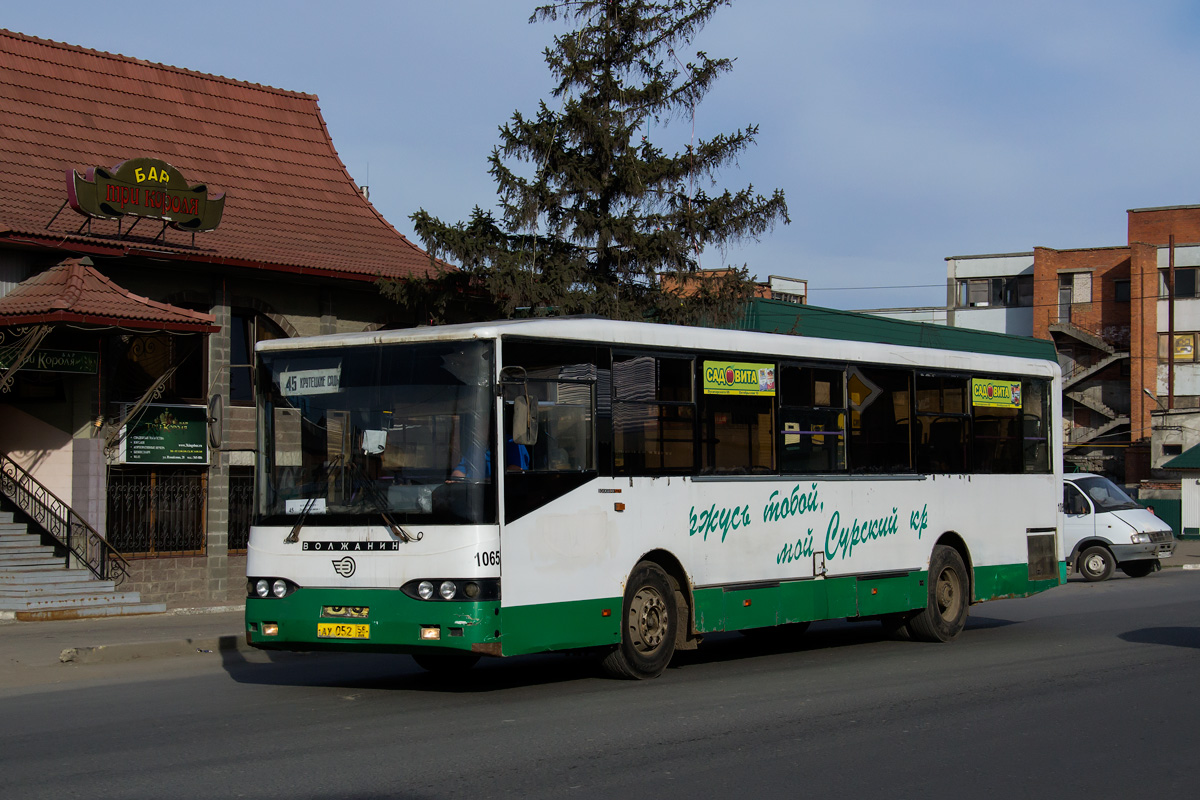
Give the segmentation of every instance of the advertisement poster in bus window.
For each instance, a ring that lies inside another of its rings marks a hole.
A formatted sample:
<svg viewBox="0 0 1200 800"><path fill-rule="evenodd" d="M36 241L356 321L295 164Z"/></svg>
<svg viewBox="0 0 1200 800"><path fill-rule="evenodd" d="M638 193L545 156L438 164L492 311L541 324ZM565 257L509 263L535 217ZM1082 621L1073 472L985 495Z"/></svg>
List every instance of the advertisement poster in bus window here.
<svg viewBox="0 0 1200 800"><path fill-rule="evenodd" d="M974 406L1012 408L1018 409L1022 407L1021 381L994 380L988 379L972 379L972 402Z"/></svg>
<svg viewBox="0 0 1200 800"><path fill-rule="evenodd" d="M703 390L705 394L714 395L768 396L775 396L775 365L767 363L733 362L722 361L703 361Z"/></svg>

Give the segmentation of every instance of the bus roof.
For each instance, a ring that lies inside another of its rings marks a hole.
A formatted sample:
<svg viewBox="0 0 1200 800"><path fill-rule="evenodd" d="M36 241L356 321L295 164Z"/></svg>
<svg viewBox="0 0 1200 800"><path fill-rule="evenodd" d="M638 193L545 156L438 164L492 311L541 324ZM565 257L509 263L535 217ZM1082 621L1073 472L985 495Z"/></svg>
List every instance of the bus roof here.
<svg viewBox="0 0 1200 800"><path fill-rule="evenodd" d="M339 334L263 341L256 348L263 353L305 348L348 347L382 344L529 337L602 344L638 346L668 349L697 349L725 353L745 353L820 360L840 360L865 363L893 364L944 369L1053 377L1059 374L1058 362L1035 357L953 348L939 348L870 339L855 339L845 328L830 336L798 335L621 321L589 317L561 317L419 327L372 332Z"/></svg>

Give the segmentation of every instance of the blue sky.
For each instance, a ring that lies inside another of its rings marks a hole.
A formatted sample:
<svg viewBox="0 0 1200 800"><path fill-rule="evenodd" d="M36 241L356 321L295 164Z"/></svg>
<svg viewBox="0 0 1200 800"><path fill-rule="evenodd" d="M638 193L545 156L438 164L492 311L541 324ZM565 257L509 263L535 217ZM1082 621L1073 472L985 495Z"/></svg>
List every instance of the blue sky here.
<svg viewBox="0 0 1200 800"><path fill-rule="evenodd" d="M947 256L1124 244L1127 208L1200 203L1200 107L1195 98L1200 84L1200 14L1195 3L1148 0L1136 3L1095 0L937 2L880 0L739 0L716 14L692 47L737 61L694 114L650 135L669 149L758 123L758 144L719 176L718 187L785 190L793 222L751 242L703 255L704 267L745 264L761 278L773 274L809 280L811 303L844 309L944 304ZM108 3L45 0L6 7L0 26L28 34L317 95L334 143L353 178L371 186L371 200L398 230L412 237L409 215L421 207L448 222L467 218L473 206L493 207L496 194L485 163L501 125L516 109L531 114L552 85L541 54L562 24L527 22L535 3L510 0L278 1L153 3L129 14Z"/></svg>

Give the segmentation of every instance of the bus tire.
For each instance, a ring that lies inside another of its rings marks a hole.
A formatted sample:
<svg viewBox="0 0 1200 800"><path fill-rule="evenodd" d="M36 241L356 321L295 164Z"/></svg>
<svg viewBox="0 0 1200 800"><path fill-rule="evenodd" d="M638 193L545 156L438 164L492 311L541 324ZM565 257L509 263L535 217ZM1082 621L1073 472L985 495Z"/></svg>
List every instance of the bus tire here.
<svg viewBox="0 0 1200 800"><path fill-rule="evenodd" d="M1115 569L1115 560L1112 554L1106 547L1099 545L1094 545L1084 550L1080 555L1077 562L1077 571L1083 576L1086 581L1093 582L1104 581L1111 577Z"/></svg>
<svg viewBox="0 0 1200 800"><path fill-rule="evenodd" d="M480 656L465 654L414 654L412 657L419 667L431 673L441 675L451 675L463 673L469 670L480 660Z"/></svg>
<svg viewBox="0 0 1200 800"><path fill-rule="evenodd" d="M666 573L655 563L643 561L635 567L627 582L623 602L620 644L604 658L603 667L611 676L625 679L647 679L657 677L665 670L673 656L679 622L674 585Z"/></svg>
<svg viewBox="0 0 1200 800"><path fill-rule="evenodd" d="M957 637L965 625L969 606L969 578L963 559L955 549L940 544L933 548L927 582L927 606L907 621L907 627L913 638L919 641L938 642L948 642Z"/></svg>

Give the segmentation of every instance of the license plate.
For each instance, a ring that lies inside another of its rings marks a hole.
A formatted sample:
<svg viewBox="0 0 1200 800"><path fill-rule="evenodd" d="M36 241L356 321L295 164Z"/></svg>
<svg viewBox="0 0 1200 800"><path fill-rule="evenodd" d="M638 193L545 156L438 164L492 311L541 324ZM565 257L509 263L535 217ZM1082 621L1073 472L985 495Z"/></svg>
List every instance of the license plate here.
<svg viewBox="0 0 1200 800"><path fill-rule="evenodd" d="M369 639L369 624L329 623L317 623L317 638L358 639Z"/></svg>

